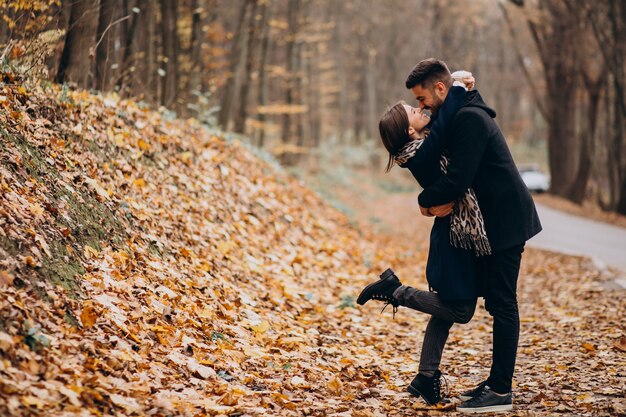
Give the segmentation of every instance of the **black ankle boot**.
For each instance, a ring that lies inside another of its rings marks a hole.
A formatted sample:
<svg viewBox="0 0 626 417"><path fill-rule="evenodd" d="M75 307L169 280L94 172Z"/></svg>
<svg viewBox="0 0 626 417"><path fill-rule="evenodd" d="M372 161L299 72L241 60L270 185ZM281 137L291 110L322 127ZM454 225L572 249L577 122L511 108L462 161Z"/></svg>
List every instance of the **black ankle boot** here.
<svg viewBox="0 0 626 417"><path fill-rule="evenodd" d="M370 300L377 300L387 302L386 306L390 304L394 307L394 311L399 305L399 303L393 295L394 291L402 285L398 278L391 269L388 269L382 273L379 280L365 287L360 294L357 300L358 305L363 305Z"/></svg>
<svg viewBox="0 0 626 417"><path fill-rule="evenodd" d="M432 377L427 377L420 374L416 375L416 376L407 388L407 390L412 396L419 397L421 396L428 405L434 405L442 401L443 397L441 393L441 379L443 378L441 373L438 369Z"/></svg>

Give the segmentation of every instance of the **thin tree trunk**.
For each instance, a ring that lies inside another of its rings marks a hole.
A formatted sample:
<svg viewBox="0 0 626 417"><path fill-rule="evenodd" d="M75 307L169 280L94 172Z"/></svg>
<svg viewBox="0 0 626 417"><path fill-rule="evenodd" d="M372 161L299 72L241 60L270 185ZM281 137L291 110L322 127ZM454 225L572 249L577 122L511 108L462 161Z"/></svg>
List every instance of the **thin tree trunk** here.
<svg viewBox="0 0 626 417"><path fill-rule="evenodd" d="M228 130L231 117L234 99L234 95L236 90L237 75L240 63L242 59L243 39L243 30L245 23L251 4L254 0L244 0L238 20L237 29L233 39L230 60L230 67L228 81L223 89L223 93L218 120L219 124L224 130Z"/></svg>
<svg viewBox="0 0 626 417"><path fill-rule="evenodd" d="M156 0L141 1L138 5L139 12L136 18L136 23L131 24L129 29L133 32L133 36L125 49L124 55L127 62L121 65L126 68L133 68L132 72L127 70L127 77L118 79L118 87L126 94L139 98L149 103L158 104L159 90L159 82L156 78L157 74L157 49L159 42L156 28L157 24L156 15L158 4Z"/></svg>
<svg viewBox="0 0 626 417"><path fill-rule="evenodd" d="M376 64L376 51L372 49L368 48L367 53L367 71L366 75L367 103L367 118L366 122L367 130L367 138L373 138L377 136L377 116L376 107L377 103L376 88L376 75L375 70Z"/></svg>
<svg viewBox="0 0 626 417"><path fill-rule="evenodd" d="M245 124L247 117L249 105L248 100L254 66L256 35L258 31L258 26L256 20L257 1L254 1L251 12L249 16L248 22L247 43L244 55L245 57L245 64L242 83L239 87L238 109L234 116L234 131L240 133L245 133ZM264 4L263 9L267 9Z"/></svg>
<svg viewBox="0 0 626 417"><path fill-rule="evenodd" d="M524 55L520 50L518 37L513 28L513 24L505 6L502 2L498 2L504 18L512 40L512 44L519 67L522 71L530 88L530 90L537 108L542 116L547 120L547 112L544 103L544 99L541 97L540 90L537 86L526 65Z"/></svg>
<svg viewBox="0 0 626 417"><path fill-rule="evenodd" d="M624 82L625 73L626 49L623 40L626 35L626 0L612 0L608 2L584 2L586 7L585 11L596 38L605 63L612 80L609 94L612 99L611 111L612 119L612 139L609 145L609 151L607 164L609 173L610 197L610 206L622 214L626 214L626 170L623 152L626 130L624 123L626 119L626 88Z"/></svg>
<svg viewBox="0 0 626 417"><path fill-rule="evenodd" d="M580 152L578 165L578 174L572 185L572 188L570 192L571 198L575 203L580 204L584 201L585 196L594 158L597 122L599 105L601 96L601 92L606 81L604 69L596 80L592 80L587 74L583 72L583 78L588 98L588 105L585 112L587 116L587 128L582 130Z"/></svg>
<svg viewBox="0 0 626 417"><path fill-rule="evenodd" d="M307 95L308 99L310 128L311 144L315 149L319 146L321 133L321 110L320 77L318 64L318 60L309 58L307 62L307 77L309 81ZM317 48L317 44L312 47Z"/></svg>
<svg viewBox="0 0 626 417"><path fill-rule="evenodd" d="M7 21L4 19L0 18L0 46L5 46L8 41L10 40L12 32ZM3 11L8 21L13 21L15 12L13 8L9 7L7 5L3 5Z"/></svg>
<svg viewBox="0 0 626 417"><path fill-rule="evenodd" d="M339 126L337 134L339 139L342 140L348 127L348 120L347 116L348 112L348 91L346 79L346 65L343 51L343 40L341 31L343 22L342 18L343 12L343 7L341 2L336 2L332 4L335 6L334 14L338 16L333 33L333 41L335 45L335 57L337 64L336 69L339 87L339 99L338 108L336 112L338 126Z"/></svg>
<svg viewBox="0 0 626 417"><path fill-rule="evenodd" d="M168 108L173 108L176 103L178 84L178 65L177 61L179 50L179 46L176 22L177 22L176 0L160 0L161 10L161 18L162 42L164 61L163 70L166 72L162 78L162 91L163 93L161 103Z"/></svg>
<svg viewBox="0 0 626 417"><path fill-rule="evenodd" d="M96 61L95 88L102 91L108 90L111 77L110 70L113 54L113 31L112 25L114 20L115 0L100 0L98 24L97 34L96 38L98 43L96 50Z"/></svg>
<svg viewBox="0 0 626 417"><path fill-rule="evenodd" d="M296 74L294 81L294 102L300 105L304 104L302 95L303 81L301 73L303 66L302 51L303 47L303 43L296 43L294 70ZM294 118L296 129L296 142L299 147L304 147L305 134L304 129L305 125L303 121L305 113L297 113ZM295 163L297 163L300 154L299 153L295 155Z"/></svg>
<svg viewBox="0 0 626 417"><path fill-rule="evenodd" d="M154 2L150 0L145 8L145 23L147 27L147 33L144 37L145 53L145 61L143 83L144 91L151 96L150 102L156 103L159 96L158 94L157 67L157 37L156 6ZM136 86L138 87L142 86L142 82L138 82ZM137 72L137 74L141 74L143 72Z"/></svg>
<svg viewBox="0 0 626 417"><path fill-rule="evenodd" d="M70 18L61 59L55 81L59 83L70 82L74 82L80 87L85 88L89 87L89 80L92 73L91 68L92 60L90 56L90 50L95 44L95 40L99 7L99 0L77 0L71 4Z"/></svg>
<svg viewBox="0 0 626 417"><path fill-rule="evenodd" d="M134 12L135 6L127 3L124 11L127 18L124 22L123 39L122 38L123 51L119 68L119 74L116 85L120 91L127 91L131 90L131 86L135 78L133 73L137 71L136 63L139 59L135 55L138 50L135 45L137 41L137 29L140 19L141 9L138 14Z"/></svg>
<svg viewBox="0 0 626 417"><path fill-rule="evenodd" d="M266 66L271 37L270 36L271 27L268 23L271 15L272 0L263 6L262 41L260 54L259 73L258 104L260 106L265 106L267 103L268 89L266 77ZM265 114L261 112L258 116L258 120L260 125L259 136L257 143L259 147L264 147L266 118Z"/></svg>
<svg viewBox="0 0 626 417"><path fill-rule="evenodd" d="M188 94L188 100L191 104L197 101L195 95L199 93L204 93L203 88L203 78L205 71L203 67L203 57L206 52L205 48L206 36L205 28L208 24L208 9L214 7L213 0L208 1L192 0L191 8L192 16L192 36L189 54L191 58L192 67L189 75Z"/></svg>
<svg viewBox="0 0 626 417"><path fill-rule="evenodd" d="M295 39L298 29L298 16L300 0L289 0L288 5L287 16L288 29L286 47L286 68L287 74L286 78L285 99L285 103L288 108L294 104L295 74L295 68L296 48ZM283 143L288 143L292 135L292 115L286 112L283 116L282 131L281 138ZM289 164L286 158L283 158L283 162Z"/></svg>
<svg viewBox="0 0 626 417"><path fill-rule="evenodd" d="M548 155L551 177L551 190L554 194L571 199L572 184L576 177L576 166L579 153L575 133L575 96L577 85L577 76L579 67L576 47L577 35L576 26L577 17L570 14L558 0L553 0L542 4L548 14L549 22L540 22L528 21L528 25L536 45L539 51L544 73L547 89L546 102L547 100L546 118L548 125Z"/></svg>
<svg viewBox="0 0 626 417"><path fill-rule="evenodd" d="M357 67L359 70L355 76L356 83L353 85L363 86L356 89L356 101L352 107L353 113L353 128L355 145L361 143L363 137L363 133L366 128L367 107L368 91L367 82L368 62L369 58L367 48L366 41L363 36L355 36L356 40L355 41L359 43L358 50Z"/></svg>

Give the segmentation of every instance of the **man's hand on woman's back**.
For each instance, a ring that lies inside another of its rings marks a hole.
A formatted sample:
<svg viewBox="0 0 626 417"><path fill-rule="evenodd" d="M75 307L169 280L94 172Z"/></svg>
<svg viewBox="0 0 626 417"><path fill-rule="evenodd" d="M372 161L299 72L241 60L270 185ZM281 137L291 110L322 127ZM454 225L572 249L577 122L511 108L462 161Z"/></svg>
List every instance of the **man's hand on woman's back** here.
<svg viewBox="0 0 626 417"><path fill-rule="evenodd" d="M451 214L453 210L454 206L454 202L449 202L449 203L428 208L423 208L425 207L420 206L420 210L423 215L429 217L435 216L438 217L445 217Z"/></svg>

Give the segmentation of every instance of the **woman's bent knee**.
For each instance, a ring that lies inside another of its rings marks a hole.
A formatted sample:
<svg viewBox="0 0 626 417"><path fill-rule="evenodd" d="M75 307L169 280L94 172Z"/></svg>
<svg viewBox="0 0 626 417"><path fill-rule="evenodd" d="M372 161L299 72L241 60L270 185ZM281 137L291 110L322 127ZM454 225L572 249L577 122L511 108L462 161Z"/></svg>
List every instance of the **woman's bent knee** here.
<svg viewBox="0 0 626 417"><path fill-rule="evenodd" d="M472 302L465 302L458 305L456 313L457 317L457 322L461 324L467 324L473 317L475 310L476 304L475 300Z"/></svg>

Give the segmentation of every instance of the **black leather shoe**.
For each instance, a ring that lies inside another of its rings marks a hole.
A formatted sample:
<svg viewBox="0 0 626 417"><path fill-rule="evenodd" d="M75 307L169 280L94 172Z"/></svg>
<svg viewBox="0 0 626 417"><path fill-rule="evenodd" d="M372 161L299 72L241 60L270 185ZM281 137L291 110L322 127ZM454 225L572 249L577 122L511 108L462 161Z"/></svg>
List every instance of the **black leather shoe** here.
<svg viewBox="0 0 626 417"><path fill-rule="evenodd" d="M357 300L358 305L363 305L370 300L377 300L386 302L386 305L391 304L396 310L400 303L395 298L393 294L396 289L402 285L398 278L391 269L388 269L382 273L379 280L365 287L360 294Z"/></svg>
<svg viewBox="0 0 626 417"><path fill-rule="evenodd" d="M420 374L416 375L416 376L407 388L407 390L412 396L419 397L421 396L428 405L434 405L444 400L444 399L441 393L441 379L443 378L441 372L437 370L433 376L434 377L427 377Z"/></svg>

